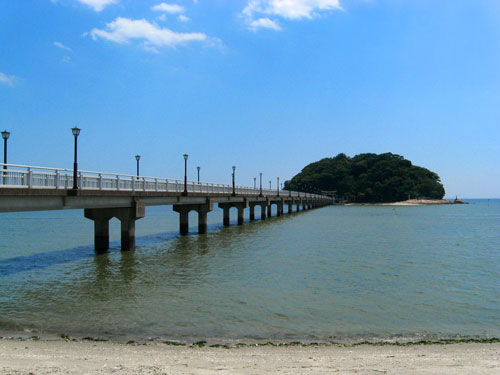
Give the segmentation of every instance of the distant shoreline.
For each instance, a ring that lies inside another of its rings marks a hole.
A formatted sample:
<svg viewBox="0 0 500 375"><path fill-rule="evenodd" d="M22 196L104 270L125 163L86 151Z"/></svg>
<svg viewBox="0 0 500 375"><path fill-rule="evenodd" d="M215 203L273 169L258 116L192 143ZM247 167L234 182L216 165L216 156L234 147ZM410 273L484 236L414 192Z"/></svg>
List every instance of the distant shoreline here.
<svg viewBox="0 0 500 375"><path fill-rule="evenodd" d="M350 206L415 206L436 205L443 205L458 204L465 203L460 201L456 202L445 199L411 199L409 200L396 202L384 203L347 203L343 205Z"/></svg>

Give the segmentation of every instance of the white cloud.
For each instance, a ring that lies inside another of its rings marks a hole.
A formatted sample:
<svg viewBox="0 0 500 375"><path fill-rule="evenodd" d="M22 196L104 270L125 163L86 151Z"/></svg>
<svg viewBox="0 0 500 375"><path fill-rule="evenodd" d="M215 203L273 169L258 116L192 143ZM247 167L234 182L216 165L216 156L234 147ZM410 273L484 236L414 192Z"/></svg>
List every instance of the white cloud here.
<svg viewBox="0 0 500 375"><path fill-rule="evenodd" d="M317 16L322 12L338 9L342 9L340 5L340 0L250 0L241 13L246 20L250 29L267 28L277 30L282 30L275 19L269 17L280 18L290 20L307 19L311 19Z"/></svg>
<svg viewBox="0 0 500 375"><path fill-rule="evenodd" d="M72 51L72 49L59 42L55 41L54 43L53 41L53 45L61 49L68 51Z"/></svg>
<svg viewBox="0 0 500 375"><path fill-rule="evenodd" d="M190 18L182 14L178 16L178 20L182 22L185 22L190 21Z"/></svg>
<svg viewBox="0 0 500 375"><path fill-rule="evenodd" d="M0 83L2 83L6 84L10 86L13 86L16 79L16 77L12 75L7 75L1 72L0 73Z"/></svg>
<svg viewBox="0 0 500 375"><path fill-rule="evenodd" d="M200 42L209 41L209 38L204 33L178 33L166 28L160 28L157 24L151 23L144 19L135 20L119 17L107 24L105 29L99 29L95 28L89 32L93 39L101 38L121 44L127 43L133 40L138 40L143 41L143 46L147 51L158 52L157 48L166 46L173 47L191 42Z"/></svg>
<svg viewBox="0 0 500 375"><path fill-rule="evenodd" d="M182 6L175 4L160 3L160 4L153 6L152 9L156 11L162 12L175 14L184 12L184 8Z"/></svg>
<svg viewBox="0 0 500 375"><path fill-rule="evenodd" d="M249 27L254 30L261 28L266 28L278 31L282 29L281 28L277 22L266 17L264 18L260 18L256 20L253 20L249 22Z"/></svg>
<svg viewBox="0 0 500 375"><path fill-rule="evenodd" d="M167 18L166 14L162 14L160 15L157 17L156 17L158 20L163 22L167 20Z"/></svg>
<svg viewBox="0 0 500 375"><path fill-rule="evenodd" d="M75 0L80 3L84 4L94 9L94 11L99 12L103 10L106 6L118 3L120 1L118 0Z"/></svg>

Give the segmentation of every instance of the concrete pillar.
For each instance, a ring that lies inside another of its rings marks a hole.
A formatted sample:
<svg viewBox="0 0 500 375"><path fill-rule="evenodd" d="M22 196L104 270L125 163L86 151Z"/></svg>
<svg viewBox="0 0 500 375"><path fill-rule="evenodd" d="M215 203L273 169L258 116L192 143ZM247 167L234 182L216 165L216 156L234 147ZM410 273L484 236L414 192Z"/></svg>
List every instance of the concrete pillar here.
<svg viewBox="0 0 500 375"><path fill-rule="evenodd" d="M302 210L307 210L307 206L306 201L303 201L302 204Z"/></svg>
<svg viewBox="0 0 500 375"><path fill-rule="evenodd" d="M244 221L244 206L242 205L237 205L238 213L238 225L243 225Z"/></svg>
<svg viewBox="0 0 500 375"><path fill-rule="evenodd" d="M145 216L145 202L140 200L134 200L133 207L129 208L118 208L114 209L114 216L118 218L121 222L121 250L126 251L135 250L135 221Z"/></svg>
<svg viewBox="0 0 500 375"><path fill-rule="evenodd" d="M262 204L261 207L261 220L265 220L266 218L266 207L268 207L264 204Z"/></svg>
<svg viewBox="0 0 500 375"><path fill-rule="evenodd" d="M101 252L109 249L109 220L113 217L118 218L121 222L121 251L135 250L135 221L145 216L145 202L143 201L134 199L131 203L131 207L110 208L100 209L84 209L84 216L94 221L94 236L95 252Z"/></svg>
<svg viewBox="0 0 500 375"><path fill-rule="evenodd" d="M300 209L301 205L300 201L296 203L296 212L300 212Z"/></svg>
<svg viewBox="0 0 500 375"><path fill-rule="evenodd" d="M113 216L109 209L84 209L84 217L85 217L94 221L94 246L96 252L104 252L109 249L109 221Z"/></svg>
<svg viewBox="0 0 500 375"><path fill-rule="evenodd" d="M230 208L235 207L237 208L238 212L238 225L242 225L244 221L244 209L248 207L249 207L249 203L246 199L242 202L237 202L219 203L218 206L223 209L223 220L224 226L229 226L230 220Z"/></svg>
<svg viewBox="0 0 500 375"><path fill-rule="evenodd" d="M225 226L229 226L230 224L230 208L228 205L227 207L223 207L223 225Z"/></svg>
<svg viewBox="0 0 500 375"><path fill-rule="evenodd" d="M213 203L208 199L206 204L196 204L174 205L173 208L174 211L179 213L179 228L180 234L187 234L189 231L189 212L193 210L197 212L198 216L198 233L203 234L207 232L207 214L213 210Z"/></svg>
<svg viewBox="0 0 500 375"><path fill-rule="evenodd" d="M249 217L250 215L250 220L253 221L255 220L255 205L251 204L250 207L250 212Z"/></svg>
<svg viewBox="0 0 500 375"><path fill-rule="evenodd" d="M272 216L272 204L268 204L267 207L267 215L270 219Z"/></svg>
<svg viewBox="0 0 500 375"><path fill-rule="evenodd" d="M291 214L293 211L293 201L289 201L288 204L288 214Z"/></svg>

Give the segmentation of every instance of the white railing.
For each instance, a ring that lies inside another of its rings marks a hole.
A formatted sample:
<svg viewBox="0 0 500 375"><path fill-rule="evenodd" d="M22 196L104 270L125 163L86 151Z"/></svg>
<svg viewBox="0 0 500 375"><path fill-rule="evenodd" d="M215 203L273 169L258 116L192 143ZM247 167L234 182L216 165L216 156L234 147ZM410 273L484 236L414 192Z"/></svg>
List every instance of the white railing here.
<svg viewBox="0 0 500 375"><path fill-rule="evenodd" d="M121 191L175 192L180 193L184 191L184 180L153 177L86 171L78 171L77 182L79 189L88 190ZM73 170L0 163L0 187L39 189L73 189ZM188 181L186 185L188 193L231 194L233 190L231 185L201 182ZM281 190L278 195L283 196L325 198L329 197L309 193ZM260 195L260 189L251 187L235 186L235 193L243 195ZM268 196L277 196L277 189L262 189L262 194Z"/></svg>

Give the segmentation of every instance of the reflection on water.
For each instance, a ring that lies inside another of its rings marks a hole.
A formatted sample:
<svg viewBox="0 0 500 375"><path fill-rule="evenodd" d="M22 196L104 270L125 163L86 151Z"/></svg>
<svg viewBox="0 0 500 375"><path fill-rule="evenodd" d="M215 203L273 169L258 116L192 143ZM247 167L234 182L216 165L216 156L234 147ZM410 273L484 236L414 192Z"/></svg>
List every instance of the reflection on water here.
<svg viewBox="0 0 500 375"><path fill-rule="evenodd" d="M36 331L124 339L208 338L233 339L255 338L318 339L442 336L500 336L499 295L500 265L500 201L483 202L479 201L466 206L412 207L332 207L224 228L219 211L209 215L209 232L204 235L177 236L177 215L163 208L149 209L146 218L137 222L138 248L135 252L119 252L119 228L114 228L112 248L107 254L95 255L89 242L92 237L91 228L78 212L8 214L1 216L0 275L0 330L32 329Z"/></svg>

